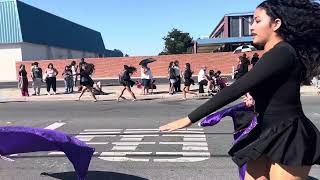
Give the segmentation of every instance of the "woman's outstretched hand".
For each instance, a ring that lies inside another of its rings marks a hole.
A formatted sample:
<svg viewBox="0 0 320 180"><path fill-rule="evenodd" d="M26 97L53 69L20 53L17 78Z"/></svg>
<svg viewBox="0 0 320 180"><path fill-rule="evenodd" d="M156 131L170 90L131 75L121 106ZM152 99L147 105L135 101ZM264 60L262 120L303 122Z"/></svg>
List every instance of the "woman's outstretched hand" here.
<svg viewBox="0 0 320 180"><path fill-rule="evenodd" d="M190 126L192 124L191 120L187 117L180 119L172 122L160 127L160 131L170 131L168 132L183 128Z"/></svg>
<svg viewBox="0 0 320 180"><path fill-rule="evenodd" d="M255 105L255 102L252 96L248 93L247 93L244 98L244 102L245 102L247 107L251 107Z"/></svg>

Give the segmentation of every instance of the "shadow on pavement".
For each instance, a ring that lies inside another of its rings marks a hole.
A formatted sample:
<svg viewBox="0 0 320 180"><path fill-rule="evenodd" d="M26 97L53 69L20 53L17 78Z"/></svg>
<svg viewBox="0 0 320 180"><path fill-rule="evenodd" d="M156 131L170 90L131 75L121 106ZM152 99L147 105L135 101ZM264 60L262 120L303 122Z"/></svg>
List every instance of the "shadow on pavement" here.
<svg viewBox="0 0 320 180"><path fill-rule="evenodd" d="M148 179L136 176L125 174L113 172L97 171L88 171L87 178L85 179L90 180L148 180ZM54 173L50 173L42 172L41 175L50 177L62 180L76 180L77 178L75 172L70 172Z"/></svg>

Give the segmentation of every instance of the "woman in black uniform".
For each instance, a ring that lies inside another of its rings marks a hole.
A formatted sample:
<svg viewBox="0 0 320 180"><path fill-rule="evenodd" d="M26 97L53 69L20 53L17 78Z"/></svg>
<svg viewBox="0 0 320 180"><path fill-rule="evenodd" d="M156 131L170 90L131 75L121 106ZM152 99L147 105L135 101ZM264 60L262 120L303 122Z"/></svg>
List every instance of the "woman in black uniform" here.
<svg viewBox="0 0 320 180"><path fill-rule="evenodd" d="M183 75L184 79L184 83L185 87L183 89L183 100L186 100L187 97L186 96L187 93L197 95L197 93L192 91L190 91L190 86L193 85L194 85L194 80L192 79L192 75L193 73L190 66L190 63L186 63L185 66L185 70Z"/></svg>
<svg viewBox="0 0 320 180"><path fill-rule="evenodd" d="M311 78L320 73L319 45L320 41L320 7L319 3L311 0L266 0L257 7L254 16L254 21L251 27L254 43L264 45L264 54L253 69L230 86L225 88L215 96L192 112L186 117L159 128L163 131L170 131L186 127L215 111L232 102L249 92L255 100L255 108L258 114L258 125L251 132L232 147L229 153L236 164L240 166L247 163L246 179L276 179L295 180L307 178L312 165L320 163L320 132L304 114L300 99L300 85L303 80Z"/></svg>
<svg viewBox="0 0 320 180"><path fill-rule="evenodd" d="M94 82L90 76L93 72L94 70L94 66L95 65L86 63L81 65L80 73L76 75L80 75L80 83L83 87L84 86L81 91L80 96L78 98L79 102L85 91L86 93L87 89L91 94L94 100L94 102L98 102L97 101L95 94L93 92L93 88Z"/></svg>
<svg viewBox="0 0 320 180"><path fill-rule="evenodd" d="M124 65L124 69L122 73L119 76L120 83L123 87L120 94L117 99L117 101L120 101L120 97L122 99L126 99L123 95L124 91L126 90L130 93L133 98L133 101L137 101L136 100L135 94L132 92L131 88L135 83L131 78L132 75L135 71L136 73L136 68L131 66L131 67Z"/></svg>

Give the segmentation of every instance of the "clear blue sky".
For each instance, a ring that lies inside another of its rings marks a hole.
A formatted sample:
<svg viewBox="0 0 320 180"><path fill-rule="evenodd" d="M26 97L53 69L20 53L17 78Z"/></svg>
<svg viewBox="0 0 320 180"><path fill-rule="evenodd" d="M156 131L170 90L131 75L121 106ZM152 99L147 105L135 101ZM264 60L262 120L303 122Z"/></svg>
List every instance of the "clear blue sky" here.
<svg viewBox="0 0 320 180"><path fill-rule="evenodd" d="M249 12L254 11L255 7L264 0L85 0L21 0L24 2L41 9L82 25L101 32L105 45L107 49L119 49L130 56L143 55L156 55L163 50L164 42L162 39L168 32L174 28L187 32L195 39L209 35L222 18L225 13Z"/></svg>

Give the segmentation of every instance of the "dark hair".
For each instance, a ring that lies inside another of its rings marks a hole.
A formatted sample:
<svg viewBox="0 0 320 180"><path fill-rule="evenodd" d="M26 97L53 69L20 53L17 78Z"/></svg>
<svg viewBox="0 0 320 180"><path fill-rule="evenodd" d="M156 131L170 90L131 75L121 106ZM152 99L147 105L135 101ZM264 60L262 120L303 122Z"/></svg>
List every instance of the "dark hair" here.
<svg viewBox="0 0 320 180"><path fill-rule="evenodd" d="M86 65L85 63L85 69L88 73L89 74L91 75L94 71L95 69L95 65L91 63L87 63Z"/></svg>
<svg viewBox="0 0 320 180"><path fill-rule="evenodd" d="M172 60L169 64L168 68L171 68L174 63Z"/></svg>
<svg viewBox="0 0 320 180"><path fill-rule="evenodd" d="M176 60L174 62L175 65L179 64L179 62L180 61Z"/></svg>
<svg viewBox="0 0 320 180"><path fill-rule="evenodd" d="M137 71L137 69L133 66L124 65L124 69L130 73L133 73Z"/></svg>
<svg viewBox="0 0 320 180"><path fill-rule="evenodd" d="M72 61L71 63L71 67L72 66L76 65L76 61Z"/></svg>
<svg viewBox="0 0 320 180"><path fill-rule="evenodd" d="M191 66L190 63L186 63L186 68L187 70L191 70Z"/></svg>
<svg viewBox="0 0 320 180"><path fill-rule="evenodd" d="M265 10L267 14L273 21L277 19L281 19L282 23L281 27L277 31L278 35L284 39L287 42L293 46L297 53L298 58L301 60L305 67L305 76L303 80L311 79L313 77L320 74L320 55L319 51L320 37L320 4L313 0L266 0L257 7Z"/></svg>
<svg viewBox="0 0 320 180"><path fill-rule="evenodd" d="M26 65L22 64L19 66L20 70L23 66L25 69L25 66Z"/></svg>
<svg viewBox="0 0 320 180"><path fill-rule="evenodd" d="M48 65L48 69L51 65L53 68L53 65L54 64L50 63Z"/></svg>

